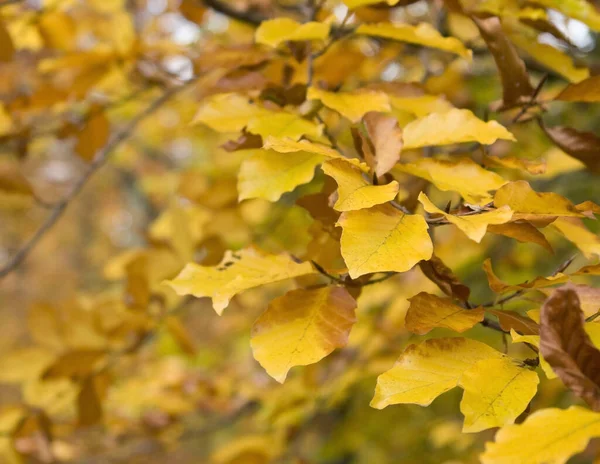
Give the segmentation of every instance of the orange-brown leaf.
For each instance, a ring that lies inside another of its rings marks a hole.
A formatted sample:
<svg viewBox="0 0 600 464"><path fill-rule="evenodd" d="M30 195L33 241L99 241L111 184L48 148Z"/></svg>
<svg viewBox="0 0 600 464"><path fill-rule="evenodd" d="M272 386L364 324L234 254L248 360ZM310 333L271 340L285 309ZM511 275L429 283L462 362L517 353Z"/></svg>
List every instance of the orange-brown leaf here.
<svg viewBox="0 0 600 464"><path fill-rule="evenodd" d="M595 172L600 172L600 138L591 132L581 132L569 127L563 126L548 127L542 124L542 127L546 134L558 147L569 155L581 161L591 170Z"/></svg>
<svg viewBox="0 0 600 464"><path fill-rule="evenodd" d="M502 329L508 332L512 329L523 335L539 335L539 325L533 320L514 311L487 309L488 312L498 317L499 323Z"/></svg>
<svg viewBox="0 0 600 464"><path fill-rule="evenodd" d="M600 351L592 343L584 328L584 317L577 292L568 285L555 291L542 307L540 325L540 353L564 383L573 393L586 401L592 409L596 411L600 410Z"/></svg>
<svg viewBox="0 0 600 464"><path fill-rule="evenodd" d="M443 261L437 256L433 254L430 260L420 262L419 266L424 275L434 283L447 295L458 299L462 301L467 301L470 294L470 288L460 282L458 278L449 267L445 265Z"/></svg>
<svg viewBox="0 0 600 464"><path fill-rule="evenodd" d="M378 177L391 170L400 158L400 154L403 146L403 134L396 118L387 114L376 112L368 112L363 118L363 122L367 133L369 137L370 144L363 144L363 151L367 145L372 150L365 150L365 159Z"/></svg>

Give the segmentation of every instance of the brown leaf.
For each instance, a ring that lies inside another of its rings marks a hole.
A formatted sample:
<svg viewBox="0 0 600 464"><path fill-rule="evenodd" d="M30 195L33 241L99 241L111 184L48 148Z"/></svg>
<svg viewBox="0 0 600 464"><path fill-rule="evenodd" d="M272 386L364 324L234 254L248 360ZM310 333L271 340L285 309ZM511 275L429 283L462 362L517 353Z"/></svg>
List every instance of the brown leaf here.
<svg viewBox="0 0 600 464"><path fill-rule="evenodd" d="M488 312L498 317L499 323L502 329L508 332L512 329L523 335L539 335L539 326L536 322L529 318L521 315L515 311L511 311L488 309Z"/></svg>
<svg viewBox="0 0 600 464"><path fill-rule="evenodd" d="M576 395L585 400L594 411L600 411L600 352L592 343L584 329L584 317L577 292L570 286L565 286L554 291L552 295L544 304L541 311L540 346L540 352L565 385Z"/></svg>
<svg viewBox="0 0 600 464"><path fill-rule="evenodd" d="M540 125L548 137L561 149L569 155L581 161L591 170L595 172L600 172L600 138L594 134L589 132L581 132L569 127L561 126L548 127L541 123Z"/></svg>
<svg viewBox="0 0 600 464"><path fill-rule="evenodd" d="M400 158L400 154L403 146L403 140L402 129L399 127L397 119L387 114L376 112L368 112L363 116L363 121L370 143L366 144L363 139L362 147L365 159L377 176L380 177L392 169Z"/></svg>
<svg viewBox="0 0 600 464"><path fill-rule="evenodd" d="M593 76L579 82L571 84L565 87L558 96L555 97L555 100L578 102L596 102L600 101L600 76Z"/></svg>
<svg viewBox="0 0 600 464"><path fill-rule="evenodd" d="M480 33L493 57L500 74L503 90L503 99L502 108L510 108L515 106L519 106L530 98L534 91L530 83L529 78L524 62L519 56L515 48L503 32L500 20L496 17L492 17L485 19L480 19L473 16L473 20L479 29Z"/></svg>
<svg viewBox="0 0 600 464"><path fill-rule="evenodd" d="M8 62L12 61L14 56L15 50L11 37L6 27L3 22L0 22L0 62Z"/></svg>
<svg viewBox="0 0 600 464"><path fill-rule="evenodd" d="M261 136L244 132L237 140L230 140L220 146L228 152L232 152L240 150L261 148L263 145L263 141Z"/></svg>
<svg viewBox="0 0 600 464"><path fill-rule="evenodd" d="M430 260L420 262L419 267L426 277L434 283L447 295L462 301L467 301L470 294L470 289L460 282L458 278L449 267L445 265L441 259L434 254Z"/></svg>
<svg viewBox="0 0 600 464"><path fill-rule="evenodd" d="M103 375L95 375L84 379L79 393L77 399L78 425L83 426L90 426L101 422L103 415L103 410L102 399L104 398L110 378L105 374Z"/></svg>
<svg viewBox="0 0 600 464"><path fill-rule="evenodd" d="M94 106L90 110L90 116L83 127L79 132L77 136L77 142L75 146L75 152L82 158L87 161L92 161L98 150L102 148L108 141L110 134L110 124L103 111Z"/></svg>

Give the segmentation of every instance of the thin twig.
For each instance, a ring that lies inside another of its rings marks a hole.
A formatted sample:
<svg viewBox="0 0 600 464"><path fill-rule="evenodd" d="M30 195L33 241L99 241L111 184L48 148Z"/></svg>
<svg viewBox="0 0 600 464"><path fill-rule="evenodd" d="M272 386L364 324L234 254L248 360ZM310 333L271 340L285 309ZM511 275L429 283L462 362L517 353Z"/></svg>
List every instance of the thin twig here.
<svg viewBox="0 0 600 464"><path fill-rule="evenodd" d="M168 90L151 104L147 109L140 113L129 122L124 129L111 139L107 144L97 155L90 165L86 172L75 184L70 193L53 208L50 214L34 234L8 261L4 266L0 268L0 280L4 277L17 268L29 255L38 243L63 215L72 200L79 194L90 179L106 162L115 149L123 142L129 138L133 132L142 121L157 110L174 96L197 80L197 78L194 78L179 87L175 87Z"/></svg>

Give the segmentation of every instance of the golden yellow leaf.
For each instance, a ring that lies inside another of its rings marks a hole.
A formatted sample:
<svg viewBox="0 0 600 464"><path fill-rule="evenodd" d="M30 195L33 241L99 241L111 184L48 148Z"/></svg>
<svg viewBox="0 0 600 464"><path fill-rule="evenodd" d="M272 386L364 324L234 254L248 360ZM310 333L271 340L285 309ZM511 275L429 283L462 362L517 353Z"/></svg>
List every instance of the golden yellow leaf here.
<svg viewBox="0 0 600 464"><path fill-rule="evenodd" d="M307 100L320 100L326 106L338 112L352 122L357 123L367 113L371 111L390 112L391 108L388 96L383 92L367 90L358 90L351 92L331 92L318 89L314 87L309 87L307 94Z"/></svg>
<svg viewBox="0 0 600 464"><path fill-rule="evenodd" d="M481 463L486 464L564 464L573 455L583 451L591 438L600 436L600 414L577 406L564 410L550 408L537 411L528 417L523 424L505 426L496 433L495 442L486 444L485 452L481 456Z"/></svg>
<svg viewBox="0 0 600 464"><path fill-rule="evenodd" d="M344 287L324 287L315 289L302 289L290 291L285 295L272 301L266 310L253 325L251 343L255 359L263 366L270 376L279 382L283 383L291 367L316 363L337 348L345 346L351 329L356 320L355 315L356 302Z"/></svg>
<svg viewBox="0 0 600 464"><path fill-rule="evenodd" d="M382 0L343 0L343 3L351 10L355 9L362 6L370 5L374 4L383 3ZM391 6L395 5L400 0L385 0L385 4L386 3Z"/></svg>
<svg viewBox="0 0 600 464"><path fill-rule="evenodd" d="M227 251L222 261L217 266L201 266L190 262L174 279L165 282L180 295L192 295L196 297L210 297L213 301L213 308L220 315L233 296L245 290L270 283L314 273L312 266L308 263L297 263L285 254L276 255L268 254L255 248L246 248L236 252Z"/></svg>
<svg viewBox="0 0 600 464"><path fill-rule="evenodd" d="M406 314L405 325L407 330L413 333L420 335L426 334L435 328L444 328L459 332L464 332L483 320L484 316L484 311L482 308L468 309L463 308L454 304L450 298L444 298L424 292L420 293L408 299L410 305Z"/></svg>
<svg viewBox="0 0 600 464"><path fill-rule="evenodd" d="M389 204L385 204L362 210L345 212L341 216L338 223L343 229L341 239L341 252L351 277L355 278L368 273L392 271L403 272L410 270L418 261L431 259L433 251L433 246L428 233L428 225L422 216L406 214Z"/></svg>
<svg viewBox="0 0 600 464"><path fill-rule="evenodd" d="M453 37L444 37L431 25L427 23L421 23L415 26L407 24L376 23L378 24L363 24L358 27L355 33L366 35L386 38L425 46L440 49L449 52L454 53L466 58L471 58L472 52L466 48L461 41Z"/></svg>
<svg viewBox="0 0 600 464"><path fill-rule="evenodd" d="M223 94L219 94L209 97L202 102L192 122L195 123L202 123L214 130L218 132L236 132L242 130L246 125L250 119L271 114L271 112L263 108L257 104L252 104L247 97L234 93L227 93Z"/></svg>
<svg viewBox="0 0 600 464"><path fill-rule="evenodd" d="M397 182L393 180L390 184L373 186L364 179L362 171L355 166L342 159L335 159L325 162L322 166L323 171L337 182L338 186L338 197L334 207L337 211L350 211L363 209L387 202L394 199L398 192L399 186Z"/></svg>
<svg viewBox="0 0 600 464"><path fill-rule="evenodd" d="M483 264L483 269L486 274L490 288L497 293L503 293L509 291L514 291L532 289L538 289L551 286L568 281L570 277L560 272L552 276L546 277L537 277L531 281L512 285L504 282L496 276L492 268L491 261L488 257Z"/></svg>
<svg viewBox="0 0 600 464"><path fill-rule="evenodd" d="M398 97L393 95L389 95L391 104L394 109L405 111L415 115L418 118L426 116L432 113L442 113L450 110L454 108L452 104L442 97L433 95L426 95L411 97Z"/></svg>
<svg viewBox="0 0 600 464"><path fill-rule="evenodd" d="M514 361L508 358L499 358L480 361L464 372L458 384L465 390L459 408L465 417L463 432L477 432L494 427L500 427L513 422L526 408L537 391L539 379L535 372L527 368L516 365Z"/></svg>
<svg viewBox="0 0 600 464"><path fill-rule="evenodd" d="M309 22L302 24L291 19L282 17L262 22L256 31L255 36L256 43L276 47L283 42L290 41L324 40L329 36L329 24L318 22Z"/></svg>
<svg viewBox="0 0 600 464"><path fill-rule="evenodd" d="M555 220L552 224L563 236L576 245L587 258L592 260L593 256L600 257L600 237L587 229L582 221L577 218L569 218L563 217Z"/></svg>
<svg viewBox="0 0 600 464"><path fill-rule="evenodd" d="M523 50L536 61L561 75L571 82L577 83L589 77L590 73L588 67L576 67L571 57L562 51L550 45L538 42L537 37L537 31L531 29L516 20L511 20L503 23L509 31L509 36L512 42L519 48Z"/></svg>
<svg viewBox="0 0 600 464"><path fill-rule="evenodd" d="M264 139L268 136L279 138L287 137L297 141L303 136L317 138L321 136L323 132L323 126L314 123L295 114L283 112L274 112L253 118L247 123L247 131L251 133L261 135Z"/></svg>
<svg viewBox="0 0 600 464"><path fill-rule="evenodd" d="M555 97L555 100L578 102L596 102L600 101L600 76L593 76L578 83L572 84L569 85L562 90L559 95Z"/></svg>
<svg viewBox="0 0 600 464"><path fill-rule="evenodd" d="M60 11L49 11L41 15L38 24L40 32L47 46L53 48L64 51L69 51L73 49L76 44L75 43L77 30L76 25L72 17L65 13Z"/></svg>
<svg viewBox="0 0 600 464"><path fill-rule="evenodd" d="M400 356L392 368L378 377L377 384L374 397L371 402L371 406L378 409L382 409L391 404L404 404L409 403L427 406L436 398L443 393L457 386L464 372L480 361L502 358L502 354L485 344L471 339L461 338L428 339L418 345L409 345Z"/></svg>
<svg viewBox="0 0 600 464"><path fill-rule="evenodd" d="M472 240L478 243L482 240L487 230L488 225L493 224L503 224L510 221L513 213L507 205L492 211L486 211L478 214L458 216L446 213L431 202L424 192L420 192L418 199L423 206L426 212L433 214L438 214L442 216L449 222L457 226L462 231Z"/></svg>
<svg viewBox="0 0 600 464"><path fill-rule="evenodd" d="M13 131L13 122L11 117L3 104L0 104L0 136L6 135Z"/></svg>
<svg viewBox="0 0 600 464"><path fill-rule="evenodd" d="M490 155L486 155L483 159L484 166L498 167L510 169L521 170L528 172L530 174L534 175L545 174L547 167L547 162L544 160L531 160L509 156L501 157Z"/></svg>
<svg viewBox="0 0 600 464"><path fill-rule="evenodd" d="M499 208L507 205L514 213L513 220L520 219L531 219L546 218L556 216L560 216L583 217L583 214L576 209L575 205L561 195L552 192L546 193L539 193L533 190L527 181L516 181L505 184L497 191L494 197L494 207Z"/></svg>
<svg viewBox="0 0 600 464"><path fill-rule="evenodd" d="M404 150L428 146L433 146L453 144L468 142L478 142L482 144L492 144L499 139L515 141L514 136L504 127L495 121L485 122L475 116L470 110L462 109L452 109L444 113L434 113L411 122L404 129Z"/></svg>
<svg viewBox="0 0 600 464"><path fill-rule="evenodd" d="M477 204L488 203L492 198L488 191L496 190L507 182L499 175L483 168L469 158L464 158L449 161L431 158L420 158L411 163L397 165L395 169L429 180L439 189L443 191L457 191L468 203Z"/></svg>
<svg viewBox="0 0 600 464"><path fill-rule="evenodd" d="M272 150L253 150L251 155L242 163L238 176L238 189L240 201L253 198L262 198L273 202L279 200L282 194L291 191L299 185L310 182L314 176L315 168L324 161L324 156L304 151L282 154Z"/></svg>

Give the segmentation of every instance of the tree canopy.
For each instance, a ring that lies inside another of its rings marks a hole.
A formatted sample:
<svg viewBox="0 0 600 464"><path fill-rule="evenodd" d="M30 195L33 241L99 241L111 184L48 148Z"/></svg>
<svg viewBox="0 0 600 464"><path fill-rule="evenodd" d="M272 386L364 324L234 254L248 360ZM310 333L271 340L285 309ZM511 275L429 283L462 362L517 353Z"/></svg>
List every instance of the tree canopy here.
<svg viewBox="0 0 600 464"><path fill-rule="evenodd" d="M597 461L600 432L600 205L600 85L597 35L600 30L600 4L585 0L0 0L0 463L136 463L294 464L431 463L537 464Z"/></svg>

